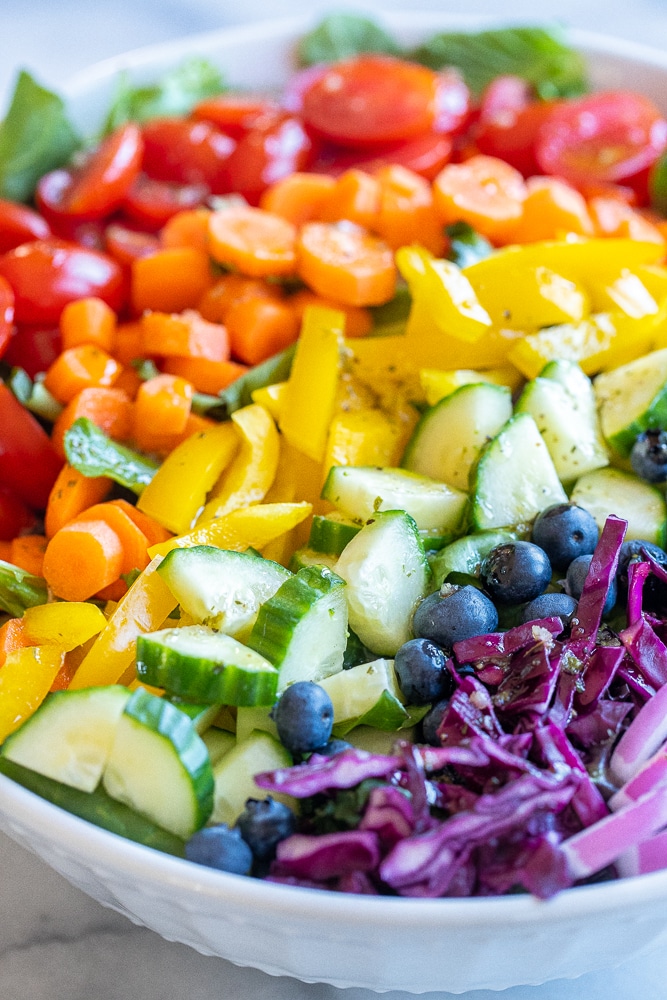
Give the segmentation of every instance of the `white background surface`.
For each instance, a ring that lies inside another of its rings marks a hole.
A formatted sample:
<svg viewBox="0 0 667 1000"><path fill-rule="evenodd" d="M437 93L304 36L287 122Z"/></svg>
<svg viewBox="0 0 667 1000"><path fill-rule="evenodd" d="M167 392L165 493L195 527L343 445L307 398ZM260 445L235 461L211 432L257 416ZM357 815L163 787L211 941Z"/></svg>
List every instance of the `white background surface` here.
<svg viewBox="0 0 667 1000"><path fill-rule="evenodd" d="M88 899L41 863L0 834L0 1000L234 1000L371 1000L374 995L363 990L340 991L324 985L303 985L287 979L275 980L252 970L240 970L221 960L203 957L183 946L170 944ZM4 0L0 9L0 108L5 107L18 68L27 68L45 84L56 88L67 76L97 60L131 48L247 20L293 14L306 6L295 0L240 0L159 0ZM508 0L500 6L497 0L470 0L466 3L387 2L383 6L485 13L517 20L555 20L663 47L667 46L667 0ZM503 1000L667 1000L667 954L660 953L633 961L616 970L586 976L579 980L511 990L501 994ZM372 3L327 3L311 0L307 9L373 8ZM466 1000L490 1000L500 995L475 991ZM387 1000L407 1000L407 995L391 993ZM444 1000L446 994L429 994L430 1000Z"/></svg>

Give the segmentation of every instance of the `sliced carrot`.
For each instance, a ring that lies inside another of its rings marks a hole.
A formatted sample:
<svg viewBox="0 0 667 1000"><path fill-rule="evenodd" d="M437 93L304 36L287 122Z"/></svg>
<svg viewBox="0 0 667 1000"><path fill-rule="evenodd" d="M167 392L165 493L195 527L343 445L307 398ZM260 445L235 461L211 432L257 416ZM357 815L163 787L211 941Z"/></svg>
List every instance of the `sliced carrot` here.
<svg viewBox="0 0 667 1000"><path fill-rule="evenodd" d="M134 505L123 499L117 499L109 501L109 505L118 506L134 523L141 532L145 535L149 545L153 545L167 540L172 537L172 533L147 514L140 510Z"/></svg>
<svg viewBox="0 0 667 1000"><path fill-rule="evenodd" d="M35 535L19 536L11 541L10 562L35 576L42 576L44 555L48 539L43 535Z"/></svg>
<svg viewBox="0 0 667 1000"><path fill-rule="evenodd" d="M44 557L43 574L52 592L63 600L80 601L86 600L119 578L122 570L124 556L122 542L115 530L103 519L81 521L76 519L55 533L48 543Z"/></svg>
<svg viewBox="0 0 667 1000"><path fill-rule="evenodd" d="M77 650L69 651L65 653L64 661L55 678L50 688L50 692L62 691L67 689L77 669L80 662L80 657L71 655L78 652L78 647Z"/></svg>
<svg viewBox="0 0 667 1000"><path fill-rule="evenodd" d="M232 354L235 358L248 365L255 365L277 353L296 341L299 331L299 319L289 304L262 299L250 299L234 304L227 312L227 326Z"/></svg>
<svg viewBox="0 0 667 1000"><path fill-rule="evenodd" d="M436 256L441 256L446 248L442 224L435 207L431 185L420 175L400 165L393 164L381 168L375 175L379 188L379 204L373 228L392 249L418 242Z"/></svg>
<svg viewBox="0 0 667 1000"><path fill-rule="evenodd" d="M295 312L301 325L305 309L310 306L342 311L345 315L345 336L349 338L356 338L366 336L371 330L373 326L373 317L369 310L363 307L342 304L318 295L309 289L301 289L286 300Z"/></svg>
<svg viewBox="0 0 667 1000"><path fill-rule="evenodd" d="M174 248L191 247L204 252L208 252L208 225L210 210L204 207L180 211L168 220L160 232L159 237L161 246L167 248Z"/></svg>
<svg viewBox="0 0 667 1000"><path fill-rule="evenodd" d="M332 222L347 220L369 229L374 229L380 205L380 185L376 177L359 169L351 168L342 173L337 179L331 192L324 200L318 216L319 221Z"/></svg>
<svg viewBox="0 0 667 1000"><path fill-rule="evenodd" d="M128 367L134 361L145 357L143 342L142 326L140 319L118 324L115 331L110 352L123 366Z"/></svg>
<svg viewBox="0 0 667 1000"><path fill-rule="evenodd" d="M164 372L182 377L192 384L197 392L216 395L247 371L247 366L230 360L220 361L213 361L203 358L170 357L165 359L162 368Z"/></svg>
<svg viewBox="0 0 667 1000"><path fill-rule="evenodd" d="M197 306L203 318L211 322L224 323L228 308L237 301L253 298L261 298L279 301L284 297L279 285L270 284L261 278L251 278L235 273L222 275L204 295Z"/></svg>
<svg viewBox="0 0 667 1000"><path fill-rule="evenodd" d="M133 435L136 445L142 450L149 452L155 450L153 446L164 438L181 433L185 428L190 413L193 393L192 385L180 376L162 373L143 383L135 400L133 414Z"/></svg>
<svg viewBox="0 0 667 1000"><path fill-rule="evenodd" d="M94 596L98 600L117 603L127 592L129 588L127 583L124 579L120 578L100 589Z"/></svg>
<svg viewBox="0 0 667 1000"><path fill-rule="evenodd" d="M330 297L348 305L363 306L383 304L393 297L396 284L396 270L392 251L385 242L352 223L309 223L302 227L297 246L299 276L313 290L324 297Z"/></svg>
<svg viewBox="0 0 667 1000"><path fill-rule="evenodd" d="M596 197L591 199L587 204L592 218L595 231L595 235L602 236L627 238L642 242L664 243L665 239L659 229L639 212L620 199Z"/></svg>
<svg viewBox="0 0 667 1000"><path fill-rule="evenodd" d="M3 665L8 654L18 649L27 647L32 644L28 639L25 633L24 623L22 618L9 618L0 628L0 666Z"/></svg>
<svg viewBox="0 0 667 1000"><path fill-rule="evenodd" d="M444 225L458 221L466 221L480 233L496 243L503 243L509 236L521 217L523 201L526 195L526 186L521 174L504 161L494 157L479 154L462 163L447 165L433 181L433 191L436 208Z"/></svg>
<svg viewBox="0 0 667 1000"><path fill-rule="evenodd" d="M335 178L325 174L296 172L286 176L269 187L260 198L260 208L284 218L298 227L307 222L321 218L320 214L323 204L336 187L337 182Z"/></svg>
<svg viewBox="0 0 667 1000"><path fill-rule="evenodd" d="M134 400L141 385L141 379L134 367L124 367L114 385L114 389L124 392L130 401Z"/></svg>
<svg viewBox="0 0 667 1000"><path fill-rule="evenodd" d="M50 366L47 371L44 382L47 389L60 403L67 404L84 388L97 387L111 387L121 373L121 365L108 352L94 344L84 343L63 351Z"/></svg>
<svg viewBox="0 0 667 1000"><path fill-rule="evenodd" d="M219 323L212 323L202 318L199 312L193 309L188 309L176 315L158 311L145 313L142 319L142 330L144 351L147 356L171 356L205 358L214 361L223 361L229 358L230 350L226 327Z"/></svg>
<svg viewBox="0 0 667 1000"><path fill-rule="evenodd" d="M149 543L147 537L140 529L135 522L122 507L112 502L104 502L92 506L77 518L77 524L84 524L90 521L103 521L115 532L121 542L123 553L120 575L143 569L148 565L149 559L147 551Z"/></svg>
<svg viewBox="0 0 667 1000"><path fill-rule="evenodd" d="M580 185L579 189L584 197L588 201L595 197L612 198L623 201L627 204L632 206L636 206L638 201L638 195L634 188L628 186L606 182L598 181Z"/></svg>
<svg viewBox="0 0 667 1000"><path fill-rule="evenodd" d="M145 450L162 457L166 457L178 445L192 435L215 426L215 421L191 412L184 427L179 433L164 434L157 431L149 436L144 428L143 435L145 439Z"/></svg>
<svg viewBox="0 0 667 1000"><path fill-rule="evenodd" d="M59 322L63 350L85 343L94 344L107 351L111 350L116 323L116 314L105 301L99 298L91 296L68 303L62 311Z"/></svg>
<svg viewBox="0 0 667 1000"><path fill-rule="evenodd" d="M10 562L11 548L11 540L0 540L0 560L7 562Z"/></svg>
<svg viewBox="0 0 667 1000"><path fill-rule="evenodd" d="M86 417L113 439L122 442L129 439L132 428L132 404L129 396L124 390L117 388L91 387L82 389L61 412L53 426L51 439L54 447L59 455L64 456L64 436L66 432L79 417Z"/></svg>
<svg viewBox="0 0 667 1000"><path fill-rule="evenodd" d="M107 477L88 477L66 463L61 470L52 489L46 506L44 523L46 537L50 538L62 527L94 504L101 502L109 493L113 484Z"/></svg>
<svg viewBox="0 0 667 1000"><path fill-rule="evenodd" d="M557 177L533 176L526 181L527 194L523 202L522 216L511 235L512 242L522 243L549 240L561 239L569 233L590 237L593 233L593 223L585 200L581 193Z"/></svg>
<svg viewBox="0 0 667 1000"><path fill-rule="evenodd" d="M191 247L165 248L150 256L134 261L131 267L131 299L133 307L138 314L149 308L167 312L179 312L185 309L194 308L213 281L208 255L204 251Z"/></svg>
<svg viewBox="0 0 667 1000"><path fill-rule="evenodd" d="M209 247L211 255L219 263L237 268L241 273L253 277L293 274L295 269L295 252L296 228L292 223L272 213L255 207L234 205L212 213L209 222Z"/></svg>

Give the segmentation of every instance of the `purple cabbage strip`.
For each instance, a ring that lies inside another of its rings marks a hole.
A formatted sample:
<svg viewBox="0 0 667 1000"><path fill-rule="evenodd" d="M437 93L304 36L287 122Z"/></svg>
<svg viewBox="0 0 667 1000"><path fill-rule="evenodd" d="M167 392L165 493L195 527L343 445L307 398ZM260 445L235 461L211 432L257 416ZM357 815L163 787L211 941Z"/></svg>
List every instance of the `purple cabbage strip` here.
<svg viewBox="0 0 667 1000"><path fill-rule="evenodd" d="M462 640L454 644L453 651L459 664L480 663L507 658L541 640L537 630L543 630L556 638L563 630L563 623L559 617L554 616L519 625L505 632L489 633Z"/></svg>
<svg viewBox="0 0 667 1000"><path fill-rule="evenodd" d="M414 827L417 832L421 832L429 828L432 824L429 802L429 797L427 791L424 762L419 752L413 744L403 741L399 746L406 776L401 786L407 789L411 797Z"/></svg>
<svg viewBox="0 0 667 1000"><path fill-rule="evenodd" d="M376 755L357 749L351 749L331 757L318 757L314 763L309 762L292 767L261 773L255 776L255 782L259 787L275 792L280 792L300 799L333 789L353 788L367 778L387 778L402 767L401 757Z"/></svg>
<svg viewBox="0 0 667 1000"><path fill-rule="evenodd" d="M593 555L575 615L571 620L571 635L569 646L579 659L593 650L609 588L616 574L620 550L627 527L627 521L610 514L606 521Z"/></svg>
<svg viewBox="0 0 667 1000"><path fill-rule="evenodd" d="M271 874L324 881L357 872L367 872L376 869L380 859L379 839L375 832L367 830L347 830L341 832L318 835L294 834L278 843L276 858L271 867Z"/></svg>
<svg viewBox="0 0 667 1000"><path fill-rule="evenodd" d="M628 624L631 625L639 621L642 617L643 593L645 583L651 572L651 565L647 562L632 562L628 567L628 580L627 613Z"/></svg>
<svg viewBox="0 0 667 1000"><path fill-rule="evenodd" d="M359 829L372 831L377 834L381 845L385 852L392 848L396 843L412 834L415 829L415 816L411 801L404 793L397 788L389 786L379 786L371 790L364 814L359 825Z"/></svg>
<svg viewBox="0 0 667 1000"><path fill-rule="evenodd" d="M580 711L589 711L596 705L609 688L625 655L625 650L623 646L597 646L586 660L584 667L584 689L575 695L576 708Z"/></svg>
<svg viewBox="0 0 667 1000"><path fill-rule="evenodd" d="M620 639L638 669L649 684L656 689L667 683L667 647L657 635L651 626L642 614L639 619L618 634Z"/></svg>
<svg viewBox="0 0 667 1000"><path fill-rule="evenodd" d="M562 656L562 647L558 646L554 655L550 655L551 642L540 641L533 647L522 650L513 657L503 680L495 694L493 700L496 709L504 714L515 714L529 710L539 715L546 713L550 704L558 681Z"/></svg>
<svg viewBox="0 0 667 1000"><path fill-rule="evenodd" d="M564 731L552 722L549 722L535 731L535 740L545 761L556 775L576 773L579 779L571 801L572 807L583 827L589 826L608 814L609 810L600 792L593 783L580 757L572 746Z"/></svg>

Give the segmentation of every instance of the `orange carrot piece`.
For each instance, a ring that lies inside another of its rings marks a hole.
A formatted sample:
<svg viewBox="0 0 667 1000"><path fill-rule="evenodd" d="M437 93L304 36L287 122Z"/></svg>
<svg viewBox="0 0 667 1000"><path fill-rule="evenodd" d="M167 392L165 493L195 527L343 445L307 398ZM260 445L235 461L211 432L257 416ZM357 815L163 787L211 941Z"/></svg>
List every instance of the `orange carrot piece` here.
<svg viewBox="0 0 667 1000"><path fill-rule="evenodd" d="M11 540L10 562L35 576L42 576L44 555L47 544L47 538L43 535L21 535Z"/></svg>
<svg viewBox="0 0 667 1000"><path fill-rule="evenodd" d="M196 391L207 394L216 395L247 371L247 366L230 360L220 361L214 361L202 358L167 357L162 366L164 372L182 377L193 385Z"/></svg>
<svg viewBox="0 0 667 1000"><path fill-rule="evenodd" d="M299 333L299 321L294 311L288 304L261 299L252 299L235 303L227 312L227 326L232 354L235 358L248 365L258 364L295 342Z"/></svg>
<svg viewBox="0 0 667 1000"><path fill-rule="evenodd" d="M124 499L116 499L108 502L112 505L119 507L134 523L137 527L146 537L149 546L160 543L167 540L173 536L172 532L165 528L151 517Z"/></svg>
<svg viewBox="0 0 667 1000"><path fill-rule="evenodd" d="M433 181L433 191L436 208L444 225L458 221L466 221L480 233L497 244L505 242L521 218L523 201L526 195L526 187L522 175L508 164L497 158L479 154L460 164L448 164Z"/></svg>
<svg viewBox="0 0 667 1000"><path fill-rule="evenodd" d="M50 366L46 373L44 383L49 392L61 403L67 404L84 388L111 387L121 373L121 366L108 352L93 344L84 343L63 351Z"/></svg>
<svg viewBox="0 0 667 1000"><path fill-rule="evenodd" d="M142 329L144 352L148 355L206 358L213 361L224 361L228 359L230 351L227 333L225 326L202 319L200 313L192 308L177 314L170 314L162 312L146 312L142 319Z"/></svg>
<svg viewBox="0 0 667 1000"><path fill-rule="evenodd" d="M133 414L133 434L134 440L139 449L149 452L154 451L156 442L161 442L164 438L179 434L184 430L190 413L193 391L192 385L178 376L162 373L143 383L136 397Z"/></svg>
<svg viewBox="0 0 667 1000"><path fill-rule="evenodd" d="M51 437L53 446L59 455L64 456L64 436L66 432L79 417L86 417L113 439L122 442L128 440L132 429L132 404L129 397L125 391L114 386L109 388L102 387L98 388L93 387L82 389L61 412L54 424Z"/></svg>
<svg viewBox="0 0 667 1000"><path fill-rule="evenodd" d="M123 368L118 378L114 384L114 389L124 392L130 401L134 400L139 389L142 381L137 372L133 367Z"/></svg>
<svg viewBox="0 0 667 1000"><path fill-rule="evenodd" d="M104 500L109 493L113 484L107 477L87 477L69 464L65 464L59 474L49 496L45 512L44 524L46 537L50 538L63 526L73 520L89 507Z"/></svg>
<svg viewBox="0 0 667 1000"><path fill-rule="evenodd" d="M369 229L374 229L380 205L380 186L376 177L359 169L353 168L347 170L338 177L332 190L324 200L318 216L318 221L331 222L347 220Z"/></svg>
<svg viewBox="0 0 667 1000"><path fill-rule="evenodd" d="M665 239L659 229L632 207L618 198L609 198L598 197L590 199L588 206L593 222L595 235L602 236L627 238L638 241L664 243Z"/></svg>
<svg viewBox="0 0 667 1000"><path fill-rule="evenodd" d="M310 306L342 311L345 315L345 336L349 338L365 337L370 332L373 326L373 318L369 310L363 307L343 304L336 302L332 299L322 297L309 289L301 289L289 297L288 303L295 312L300 326L305 309Z"/></svg>
<svg viewBox="0 0 667 1000"><path fill-rule="evenodd" d="M135 522L122 507L112 502L104 502L92 506L77 518L77 523L84 524L90 521L103 521L114 531L120 540L123 552L120 575L143 569L148 565L149 560L148 551L148 539Z"/></svg>
<svg viewBox="0 0 667 1000"><path fill-rule="evenodd" d="M24 623L22 618L9 618L0 628L0 667L3 665L8 654L22 648L32 645L25 633Z"/></svg>
<svg viewBox="0 0 667 1000"><path fill-rule="evenodd" d="M63 600L78 601L87 600L99 591L119 578L122 570L124 556L122 542L115 530L103 519L81 521L77 518L57 531L48 543L44 557L43 574L52 592Z"/></svg>
<svg viewBox="0 0 667 1000"><path fill-rule="evenodd" d="M78 653L78 648L77 650L65 652L64 661L51 686L50 692L62 691L67 689L77 669L81 659L71 654Z"/></svg>
<svg viewBox="0 0 667 1000"><path fill-rule="evenodd" d="M135 320L118 324L115 330L110 353L126 368L134 361L145 357L143 342L142 326L140 320Z"/></svg>
<svg viewBox="0 0 667 1000"><path fill-rule="evenodd" d="M385 242L352 223L331 224L327 223L308 223L302 227L297 245L298 263L297 273L309 287L323 297L333 298L347 305L365 306L382 304L392 298L396 284L396 270L392 251Z"/></svg>
<svg viewBox="0 0 667 1000"><path fill-rule="evenodd" d="M171 313L194 307L213 281L208 254L201 250L191 247L166 248L150 256L136 260L131 267L131 299L134 310L139 314L148 308Z"/></svg>
<svg viewBox="0 0 667 1000"><path fill-rule="evenodd" d="M272 213L255 207L234 205L212 213L209 222L209 247L211 255L219 263L233 266L243 274L253 277L262 277L272 275L292 275L295 269L295 253L296 227L290 222Z"/></svg>
<svg viewBox="0 0 667 1000"><path fill-rule="evenodd" d="M446 247L442 225L435 207L431 185L417 173L402 166L394 164L382 168L374 175L379 187L379 204L373 228L392 249L418 242L436 256L442 256Z"/></svg>
<svg viewBox="0 0 667 1000"><path fill-rule="evenodd" d="M63 350L87 343L96 345L107 352L111 351L116 325L116 315L109 305L101 299L91 296L68 303L62 311L59 322Z"/></svg>
<svg viewBox="0 0 667 1000"><path fill-rule="evenodd" d="M189 247L208 253L208 225L210 210L204 207L180 211L169 219L160 232L159 237L161 246L165 248L178 248Z"/></svg>
<svg viewBox="0 0 667 1000"><path fill-rule="evenodd" d="M569 233L586 236L593 235L593 223L585 200L581 193L557 177L533 176L526 181L527 194L523 204L522 216L511 235L512 242L521 243L560 239Z"/></svg>
<svg viewBox="0 0 667 1000"><path fill-rule="evenodd" d="M290 174L271 185L261 196L259 206L263 210L274 213L299 227L306 222L319 219L323 204L336 187L337 182L335 178L325 174L297 172Z"/></svg>
<svg viewBox="0 0 667 1000"><path fill-rule="evenodd" d="M167 456L179 444L194 434L215 427L215 421L191 412L184 427L180 432L168 434L162 433L158 430L151 434L144 429L143 433L144 445L144 450L161 457Z"/></svg>
<svg viewBox="0 0 667 1000"><path fill-rule="evenodd" d="M262 298L277 301L283 299L283 292L277 284L271 284L260 278L250 278L240 274L230 273L222 276L215 283L204 295L198 305L198 309L204 319L216 323L225 323L227 311L231 305L238 301L252 298Z"/></svg>
<svg viewBox="0 0 667 1000"><path fill-rule="evenodd" d="M7 562L10 562L11 548L11 540L0 540L0 560Z"/></svg>

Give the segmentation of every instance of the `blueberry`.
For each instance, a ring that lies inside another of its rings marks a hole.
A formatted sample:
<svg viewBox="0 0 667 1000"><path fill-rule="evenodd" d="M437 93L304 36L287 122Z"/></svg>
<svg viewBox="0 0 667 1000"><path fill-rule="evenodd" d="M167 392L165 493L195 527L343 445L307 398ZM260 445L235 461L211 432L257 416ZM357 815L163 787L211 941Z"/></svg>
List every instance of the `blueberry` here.
<svg viewBox="0 0 667 1000"><path fill-rule="evenodd" d="M344 739L332 737L322 746L317 748L315 752L319 755L331 757L344 752L350 749L352 749L353 745Z"/></svg>
<svg viewBox="0 0 667 1000"><path fill-rule="evenodd" d="M438 737L437 732L449 708L449 699L446 698L436 702L422 719L422 734L424 742L432 746L440 746L441 743Z"/></svg>
<svg viewBox="0 0 667 1000"><path fill-rule="evenodd" d="M268 796L264 801L250 798L246 801L244 810L236 821L236 828L256 859L262 861L272 858L275 854L277 844L292 834L296 827L296 819L292 810L286 805Z"/></svg>
<svg viewBox="0 0 667 1000"><path fill-rule="evenodd" d="M549 559L544 550L536 544L525 541L517 541L496 546L483 561L480 573L480 578L485 588L494 600L503 604L520 604L533 599L543 593L551 580L552 571Z"/></svg>
<svg viewBox="0 0 667 1000"><path fill-rule="evenodd" d="M591 513L572 503L560 503L548 507L536 517L532 531L532 541L545 551L552 566L558 569L566 569L572 560L583 554L588 554L593 552L597 543L599 533L597 524Z"/></svg>
<svg viewBox="0 0 667 1000"><path fill-rule="evenodd" d="M628 569L631 562L643 560L642 550L646 550L651 556L654 561L667 570L667 552L653 543L641 539L627 541L622 544L619 556L617 575L617 581L622 595L627 594L628 574ZM667 584L653 575L646 580L643 593L645 610L657 612L662 616L667 606Z"/></svg>
<svg viewBox="0 0 667 1000"><path fill-rule="evenodd" d="M641 478L651 483L659 483L667 481L667 433L659 429L649 429L638 435L630 454L630 459L633 470Z"/></svg>
<svg viewBox="0 0 667 1000"><path fill-rule="evenodd" d="M455 686L454 681L447 668L447 659L442 649L427 638L415 638L402 645L395 655L394 665L399 685L408 703L414 705L428 704L452 693Z"/></svg>
<svg viewBox="0 0 667 1000"><path fill-rule="evenodd" d="M252 851L237 829L230 829L225 823L200 829L185 843L185 855L188 860L227 872L244 875L249 874L253 860Z"/></svg>
<svg viewBox="0 0 667 1000"><path fill-rule="evenodd" d="M568 568L565 581L565 592L576 600L580 598L589 569L592 558L592 554L580 556L572 562ZM603 615L609 614L615 605L618 591L616 577L611 582L603 610Z"/></svg>
<svg viewBox="0 0 667 1000"><path fill-rule="evenodd" d="M310 681L298 681L286 688L272 711L272 716L276 724L280 740L289 751L295 754L312 752L327 743L331 735L334 714L331 700L327 692L320 686Z"/></svg>
<svg viewBox="0 0 667 1000"><path fill-rule="evenodd" d="M415 612L412 625L415 636L428 639L445 648L449 649L458 641L493 631L499 622L497 612L491 600L473 585L458 587L444 585L441 589L421 601Z"/></svg>
<svg viewBox="0 0 667 1000"><path fill-rule="evenodd" d="M522 611L522 622L528 622L543 618L555 616L560 617L566 625L576 610L578 601L567 593L556 592L542 594L529 603Z"/></svg>

